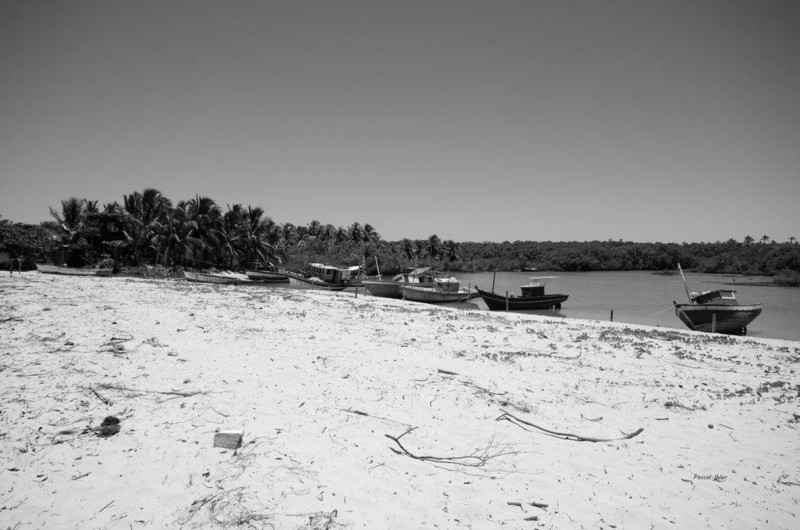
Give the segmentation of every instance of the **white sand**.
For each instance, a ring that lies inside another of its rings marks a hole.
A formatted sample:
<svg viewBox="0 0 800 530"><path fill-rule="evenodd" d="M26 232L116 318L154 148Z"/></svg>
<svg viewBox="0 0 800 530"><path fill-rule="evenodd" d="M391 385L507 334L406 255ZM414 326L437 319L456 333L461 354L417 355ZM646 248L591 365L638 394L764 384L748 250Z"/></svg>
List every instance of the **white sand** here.
<svg viewBox="0 0 800 530"><path fill-rule="evenodd" d="M0 277L0 528L174 528L179 527L330 528L800 528L799 396L800 343L718 336L628 325L449 309L359 295L251 287L217 287L183 282L60 277L31 273ZM642 428L632 439L596 443L568 440L497 419L503 411L550 430L597 438L618 438ZM244 446L235 451L212 447L215 430L244 429ZM93 431L108 414L120 418L120 433L103 439ZM398 441L413 455L472 459L422 461L397 452L395 438L414 427Z"/></svg>

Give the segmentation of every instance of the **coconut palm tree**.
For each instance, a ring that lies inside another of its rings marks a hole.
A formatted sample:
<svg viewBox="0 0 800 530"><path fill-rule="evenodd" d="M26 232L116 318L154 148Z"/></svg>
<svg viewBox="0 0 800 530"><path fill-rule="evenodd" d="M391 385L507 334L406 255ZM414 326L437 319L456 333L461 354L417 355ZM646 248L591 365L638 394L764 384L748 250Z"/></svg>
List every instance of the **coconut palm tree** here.
<svg viewBox="0 0 800 530"><path fill-rule="evenodd" d="M351 240L357 242L362 242L364 239L364 231L362 227L359 222L355 222L349 227L348 232Z"/></svg>
<svg viewBox="0 0 800 530"><path fill-rule="evenodd" d="M199 249L195 249L195 259L199 258L206 263L224 244L224 235L220 229L221 217L221 210L211 198L203 196L196 195L194 199L179 202L178 208L183 210L186 217L186 221L192 228L190 236L200 241L201 245Z"/></svg>
<svg viewBox="0 0 800 530"><path fill-rule="evenodd" d="M172 264L177 265L183 264L185 260L192 258L195 250L203 248L203 241L192 236L193 226L187 222L185 210L176 208L168 211L156 221L158 227L150 242L157 250L157 256L163 265L168 266Z"/></svg>
<svg viewBox="0 0 800 530"><path fill-rule="evenodd" d="M366 223L363 228L364 234L367 241L377 242L381 240L381 236L370 223Z"/></svg>
<svg viewBox="0 0 800 530"><path fill-rule="evenodd" d="M441 254L441 241L438 235L434 234L427 239L425 246L425 249L430 257L434 260L438 260Z"/></svg>
<svg viewBox="0 0 800 530"><path fill-rule="evenodd" d="M754 238L749 235L747 235L744 239L744 245L747 246L748 246L754 242Z"/></svg>
<svg viewBox="0 0 800 530"><path fill-rule="evenodd" d="M445 259L451 262L458 260L460 256L462 249L460 244L452 240L447 240L443 242L443 255Z"/></svg>
<svg viewBox="0 0 800 530"><path fill-rule="evenodd" d="M770 241L770 237L764 234L760 240L761 245L762 244L764 244Z"/></svg>
<svg viewBox="0 0 800 530"><path fill-rule="evenodd" d="M123 209L127 216L126 226L124 232L127 239L132 248L138 264L141 256L152 252L152 240L158 233L159 228L165 226L164 217L172 207L172 202L157 190L152 188L147 188L141 193L136 191L128 195L123 195Z"/></svg>
<svg viewBox="0 0 800 530"><path fill-rule="evenodd" d="M788 239L790 243L790 244L794 244L796 240L797 239L793 236L790 236Z"/></svg>

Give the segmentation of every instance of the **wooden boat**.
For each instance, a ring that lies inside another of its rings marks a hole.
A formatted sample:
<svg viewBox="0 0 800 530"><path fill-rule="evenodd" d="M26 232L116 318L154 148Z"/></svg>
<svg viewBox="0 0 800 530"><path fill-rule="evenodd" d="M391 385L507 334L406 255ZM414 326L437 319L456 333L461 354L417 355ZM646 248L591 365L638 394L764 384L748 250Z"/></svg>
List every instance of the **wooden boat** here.
<svg viewBox="0 0 800 530"><path fill-rule="evenodd" d="M310 289L334 291L341 291L349 287L360 285L358 274L361 269L360 265L346 268L340 268L325 264L317 263L310 263L305 271L301 272L295 272L287 271L287 276L291 286L299 288Z"/></svg>
<svg viewBox="0 0 800 530"><path fill-rule="evenodd" d="M559 278L556 276L542 276L538 277L531 277L528 284L521 286L522 296L497 294L493 291L483 291L476 286L476 290L483 299L490 310L526 310L551 309L560 309L562 303L568 299L568 295L560 294L545 294L545 286L549 280Z"/></svg>
<svg viewBox="0 0 800 530"><path fill-rule="evenodd" d="M84 276L90 276L105 277L110 276L112 272L110 268L75 268L65 267L43 264L36 264L37 269L40 273L61 275Z"/></svg>
<svg viewBox="0 0 800 530"><path fill-rule="evenodd" d="M228 285L251 284L256 283L246 277L246 276L234 273L210 273L194 271L184 271L184 276L187 281L223 285Z"/></svg>
<svg viewBox="0 0 800 530"><path fill-rule="evenodd" d="M400 285L410 285L420 287L433 287L433 278L444 275L430 271L429 267L411 269L404 273L397 275L391 279L384 279L362 280L361 282L372 296L401 299L402 295L400 289Z"/></svg>
<svg viewBox="0 0 800 530"><path fill-rule="evenodd" d="M721 289L706 291L699 294L695 292L690 292L688 285L679 264L677 265L685 285L689 303L685 304L679 304L673 300L676 315L691 330L704 332L745 335L749 324L762 313L761 304L739 305L733 290Z"/></svg>
<svg viewBox="0 0 800 530"><path fill-rule="evenodd" d="M398 284L402 295L403 299L412 301L430 303L443 303L464 302L478 295L466 289L462 289L458 280L452 276L445 278L433 278L433 286L429 287L416 286L411 284Z"/></svg>
<svg viewBox="0 0 800 530"><path fill-rule="evenodd" d="M246 275L252 281L268 283L289 283L289 276L284 272L279 272L271 270L255 269L244 270Z"/></svg>

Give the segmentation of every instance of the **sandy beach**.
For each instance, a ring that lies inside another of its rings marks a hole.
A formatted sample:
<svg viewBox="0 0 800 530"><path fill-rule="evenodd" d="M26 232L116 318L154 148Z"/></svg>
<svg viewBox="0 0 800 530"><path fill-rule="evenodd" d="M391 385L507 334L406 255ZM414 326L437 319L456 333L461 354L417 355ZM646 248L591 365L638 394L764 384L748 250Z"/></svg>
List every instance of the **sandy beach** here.
<svg viewBox="0 0 800 530"><path fill-rule="evenodd" d="M622 324L454 309L340 293L243 286L220 287L169 280L57 277L34 273L0 275L0 474L0 528L256 528L299 529L498 528L797 528L800 524L800 376L800 343L713 335ZM241 448L213 447L216 432L244 431ZM104 435L100 425L109 415L119 419L119 432Z"/></svg>

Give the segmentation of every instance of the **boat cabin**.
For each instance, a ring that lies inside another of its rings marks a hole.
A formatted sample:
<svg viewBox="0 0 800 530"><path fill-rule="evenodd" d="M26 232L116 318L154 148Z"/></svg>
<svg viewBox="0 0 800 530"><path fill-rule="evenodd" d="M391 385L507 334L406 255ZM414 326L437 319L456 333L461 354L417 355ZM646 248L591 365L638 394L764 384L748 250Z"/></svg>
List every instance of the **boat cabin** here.
<svg viewBox="0 0 800 530"><path fill-rule="evenodd" d="M692 301L697 304L731 305L738 305L738 301L737 301L733 290L716 290L712 291L707 291L700 294L692 293L691 298Z"/></svg>
<svg viewBox="0 0 800 530"><path fill-rule="evenodd" d="M460 283L458 279L454 277L448 277L444 278L434 278L433 282L436 290L442 292L458 292L460 288Z"/></svg>
<svg viewBox="0 0 800 530"><path fill-rule="evenodd" d="M522 296L528 297L541 296L545 296L545 284L551 279L559 278L556 276L547 276L545 277L542 276L538 277L530 277L528 284L521 286Z"/></svg>
<svg viewBox="0 0 800 530"><path fill-rule="evenodd" d="M407 271L397 275L393 279L393 281L404 283L423 284L426 286L430 287L433 282L434 278L443 276L444 274L431 271L431 267L423 267L419 268L408 269Z"/></svg>
<svg viewBox="0 0 800 530"><path fill-rule="evenodd" d="M356 278L360 269L359 265L346 268L339 268L329 265L318 263L310 263L308 271L310 275L317 277L326 282L333 283L337 283L350 281Z"/></svg>

